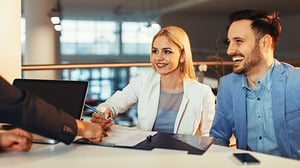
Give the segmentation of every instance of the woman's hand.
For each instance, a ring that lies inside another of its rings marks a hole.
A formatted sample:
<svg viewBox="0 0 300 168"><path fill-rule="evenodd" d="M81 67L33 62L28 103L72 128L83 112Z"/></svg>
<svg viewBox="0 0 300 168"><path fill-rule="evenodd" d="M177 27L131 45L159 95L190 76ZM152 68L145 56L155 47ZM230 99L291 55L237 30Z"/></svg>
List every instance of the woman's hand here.
<svg viewBox="0 0 300 168"><path fill-rule="evenodd" d="M114 124L112 119L110 118L112 118L112 114L111 110L107 108L103 113L105 114L103 115L102 115L98 113L94 112L92 115L91 122L100 124L105 131L106 131Z"/></svg>

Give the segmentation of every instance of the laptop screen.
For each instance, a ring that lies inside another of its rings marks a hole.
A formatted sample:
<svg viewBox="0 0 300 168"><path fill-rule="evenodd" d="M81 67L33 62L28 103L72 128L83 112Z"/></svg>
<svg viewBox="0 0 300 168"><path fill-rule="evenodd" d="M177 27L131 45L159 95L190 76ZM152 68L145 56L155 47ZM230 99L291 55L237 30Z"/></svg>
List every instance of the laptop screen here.
<svg viewBox="0 0 300 168"><path fill-rule="evenodd" d="M81 81L59 80L50 80L28 79L15 79L13 83L14 86L27 90L41 98L45 101L59 108L73 116L74 118L79 119L81 118L86 96L88 85L88 81Z"/></svg>

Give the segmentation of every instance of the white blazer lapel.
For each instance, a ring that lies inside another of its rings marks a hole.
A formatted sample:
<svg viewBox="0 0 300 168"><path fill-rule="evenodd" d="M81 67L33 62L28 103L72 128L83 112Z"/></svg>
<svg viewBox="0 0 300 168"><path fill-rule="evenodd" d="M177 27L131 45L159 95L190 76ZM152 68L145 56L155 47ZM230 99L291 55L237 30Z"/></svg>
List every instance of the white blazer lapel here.
<svg viewBox="0 0 300 168"><path fill-rule="evenodd" d="M182 118L184 114L186 107L189 101L189 99L184 95L183 94L182 102L179 108L179 110L175 121L174 132L174 133L178 133L179 125L181 124Z"/></svg>

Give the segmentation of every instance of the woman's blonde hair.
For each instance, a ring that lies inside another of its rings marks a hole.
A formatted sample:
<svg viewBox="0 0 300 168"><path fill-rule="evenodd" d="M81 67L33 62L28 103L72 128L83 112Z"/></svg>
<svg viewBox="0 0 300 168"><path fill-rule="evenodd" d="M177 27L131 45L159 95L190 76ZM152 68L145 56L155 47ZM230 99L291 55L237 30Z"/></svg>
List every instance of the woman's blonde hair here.
<svg viewBox="0 0 300 168"><path fill-rule="evenodd" d="M181 56L185 57L184 58L184 62L179 65L180 67L180 72L182 76L193 79L196 79L196 77L193 64L191 48L189 38L186 32L182 28L175 26L168 26L163 28L153 37L152 44L152 48L153 46L153 44L156 38L161 36L165 36L179 47L181 51Z"/></svg>

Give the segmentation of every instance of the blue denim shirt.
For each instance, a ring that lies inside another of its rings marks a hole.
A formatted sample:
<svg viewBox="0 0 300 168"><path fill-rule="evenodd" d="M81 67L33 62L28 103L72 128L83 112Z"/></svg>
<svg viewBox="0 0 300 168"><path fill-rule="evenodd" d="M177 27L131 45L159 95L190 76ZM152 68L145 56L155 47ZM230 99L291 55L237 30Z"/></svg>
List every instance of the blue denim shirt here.
<svg viewBox="0 0 300 168"><path fill-rule="evenodd" d="M286 63L280 62L275 59L271 74L271 90L272 116L273 122L277 143L277 147L280 152L281 156L300 160L300 91L300 68L295 68ZM214 121L209 135L216 138L214 143L228 146L230 137L234 134L236 138L237 148L246 150L249 149L248 142L247 120L246 91L242 87L242 85L247 86L245 82L245 77L242 75L231 73L220 78L220 81L218 89L218 94L216 103L216 113L214 117ZM264 132L270 132L268 130Z"/></svg>
<svg viewBox="0 0 300 168"><path fill-rule="evenodd" d="M256 85L258 86L258 90L254 90L249 88L247 82L247 77L244 78L243 89L245 91L246 95L247 120L247 128L248 132L247 137L248 146L249 150L270 154L276 155L280 155L278 148L275 132L273 118L272 109L271 88L272 86L271 77L273 69L273 64L272 66L261 80L257 81Z"/></svg>

